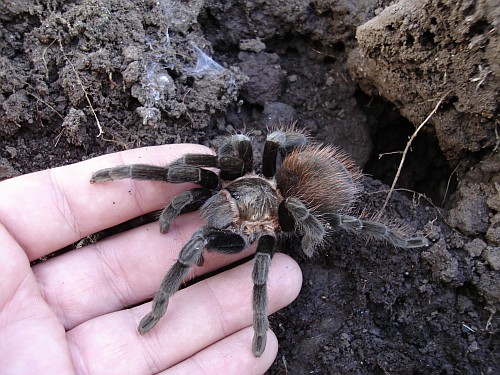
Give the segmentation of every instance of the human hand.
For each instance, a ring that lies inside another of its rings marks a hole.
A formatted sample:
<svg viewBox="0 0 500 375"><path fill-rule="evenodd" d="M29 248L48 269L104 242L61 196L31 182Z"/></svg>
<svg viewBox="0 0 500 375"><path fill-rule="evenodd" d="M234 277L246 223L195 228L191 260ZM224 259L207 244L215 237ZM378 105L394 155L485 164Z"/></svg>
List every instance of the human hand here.
<svg viewBox="0 0 500 375"><path fill-rule="evenodd" d="M152 331L142 337L136 332L140 319L151 309L148 301L157 290L163 277L175 261L179 251L202 222L196 213L182 215L175 220L167 234L161 234L157 223L148 224L58 256L31 267L29 262L62 248L91 234L138 216L164 207L173 196L193 186L189 184L172 185L160 182L125 180L104 184L88 184L91 173L99 169L122 164L143 163L165 165L187 152L208 152L205 147L190 145L169 145L132 150L100 157L76 164L17 177L0 183L0 368L4 374L262 374L270 367L277 353L277 340L273 333L269 332L266 350L259 359L252 355L252 266L249 262L197 283L176 293L171 300L167 313ZM275 254L269 277L269 314L292 302L300 291L301 275L299 266L285 254ZM189 279L238 260L249 253L231 256L206 253L204 267L193 267Z"/></svg>

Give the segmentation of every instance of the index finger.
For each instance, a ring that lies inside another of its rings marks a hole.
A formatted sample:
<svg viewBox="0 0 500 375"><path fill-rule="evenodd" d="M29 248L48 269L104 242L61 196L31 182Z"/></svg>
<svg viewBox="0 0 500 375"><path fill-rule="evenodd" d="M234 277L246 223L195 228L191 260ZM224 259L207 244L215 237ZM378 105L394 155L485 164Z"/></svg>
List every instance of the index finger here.
<svg viewBox="0 0 500 375"><path fill-rule="evenodd" d="M62 248L86 236L143 214L163 208L171 198L180 192L195 185L189 184L170 184L163 182L124 180L95 184L89 183L92 172L117 165L139 163L143 164L166 165L186 153L211 153L208 148L198 145L177 144L142 148L106 155L71 165L42 171L14 178L0 183L0 221L25 250L30 260L35 259Z"/></svg>

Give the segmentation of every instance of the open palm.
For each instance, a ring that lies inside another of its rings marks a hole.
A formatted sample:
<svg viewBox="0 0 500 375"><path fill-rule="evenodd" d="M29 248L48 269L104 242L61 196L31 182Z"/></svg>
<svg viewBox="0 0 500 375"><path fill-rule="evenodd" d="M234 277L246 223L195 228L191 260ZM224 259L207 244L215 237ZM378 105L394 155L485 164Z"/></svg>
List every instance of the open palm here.
<svg viewBox="0 0 500 375"><path fill-rule="evenodd" d="M120 164L143 163L165 165L185 153L208 152L204 147L191 145L172 145L138 149L100 157L76 164L14 178L0 183L0 366L3 374L238 374L263 374L272 363L277 351L276 337L270 332L266 350L260 359L252 355L251 263L247 263L204 280L180 291L173 296L166 315L155 328L145 336L140 336L136 329L138 322L150 309L149 299L154 295L163 277L174 262L182 246L202 224L198 214L183 215L174 222L167 234L160 234L157 222L148 224L53 258L30 268L29 262L62 248L88 235L146 213L162 208L174 195L193 186L187 184L173 185L159 182L117 181L107 184L88 184L91 173L99 169ZM277 254L273 260L268 283L271 313L293 301L300 289L301 275L298 265L286 255ZM194 267L190 278L218 268L249 254L244 253L233 256L206 254L204 267Z"/></svg>

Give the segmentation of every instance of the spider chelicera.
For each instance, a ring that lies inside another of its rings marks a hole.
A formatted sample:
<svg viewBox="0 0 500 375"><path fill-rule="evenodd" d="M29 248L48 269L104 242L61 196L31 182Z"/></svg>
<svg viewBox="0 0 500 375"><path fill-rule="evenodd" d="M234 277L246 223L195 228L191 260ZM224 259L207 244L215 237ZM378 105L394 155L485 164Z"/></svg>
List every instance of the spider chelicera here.
<svg viewBox="0 0 500 375"><path fill-rule="evenodd" d="M254 336L252 346L253 354L259 358L265 350L268 326L267 309L268 301L266 284L272 257L281 234L295 232L301 239L301 247L306 256L311 257L333 229L341 229L385 240L396 247L409 248L426 246L428 242L425 237L406 237L397 230L377 221L363 219L351 215L349 209L360 191L359 181L361 174L347 156L337 148L309 143L307 136L302 132L289 128L274 131L267 136L263 153L261 174L254 173L253 152L250 138L240 134L227 137L215 155L199 154L187 154L166 167L140 164L125 165L99 170L92 175L91 183L128 178L143 180L160 180L172 183L192 182L202 186L178 194L162 211L159 218L160 232L165 233L177 215L199 209L205 225L197 231L182 249L176 262L165 276L153 301L152 310L141 321L138 327L139 334L145 334L157 324L166 311L170 297L177 291L190 268L195 264L203 265L203 251L230 254L242 252L257 240L257 246L252 273L253 285L253 320ZM218 168L219 176L211 170L204 168Z"/></svg>

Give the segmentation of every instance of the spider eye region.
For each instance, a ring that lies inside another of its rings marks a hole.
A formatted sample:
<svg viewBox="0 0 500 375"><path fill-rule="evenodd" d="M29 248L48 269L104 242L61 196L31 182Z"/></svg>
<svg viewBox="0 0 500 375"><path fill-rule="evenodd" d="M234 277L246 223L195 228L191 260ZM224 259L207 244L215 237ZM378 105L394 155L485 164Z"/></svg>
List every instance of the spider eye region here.
<svg viewBox="0 0 500 375"><path fill-rule="evenodd" d="M231 197L237 201L239 201L241 200L241 196L239 192L237 190L231 189L227 189L231 196Z"/></svg>
<svg viewBox="0 0 500 375"><path fill-rule="evenodd" d="M265 220L269 220L273 217L276 217L279 203L278 196L275 188L267 180L257 177L247 177L235 181L231 183L225 188L229 194L237 208L239 213L239 219L241 222L245 221L256 222Z"/></svg>

